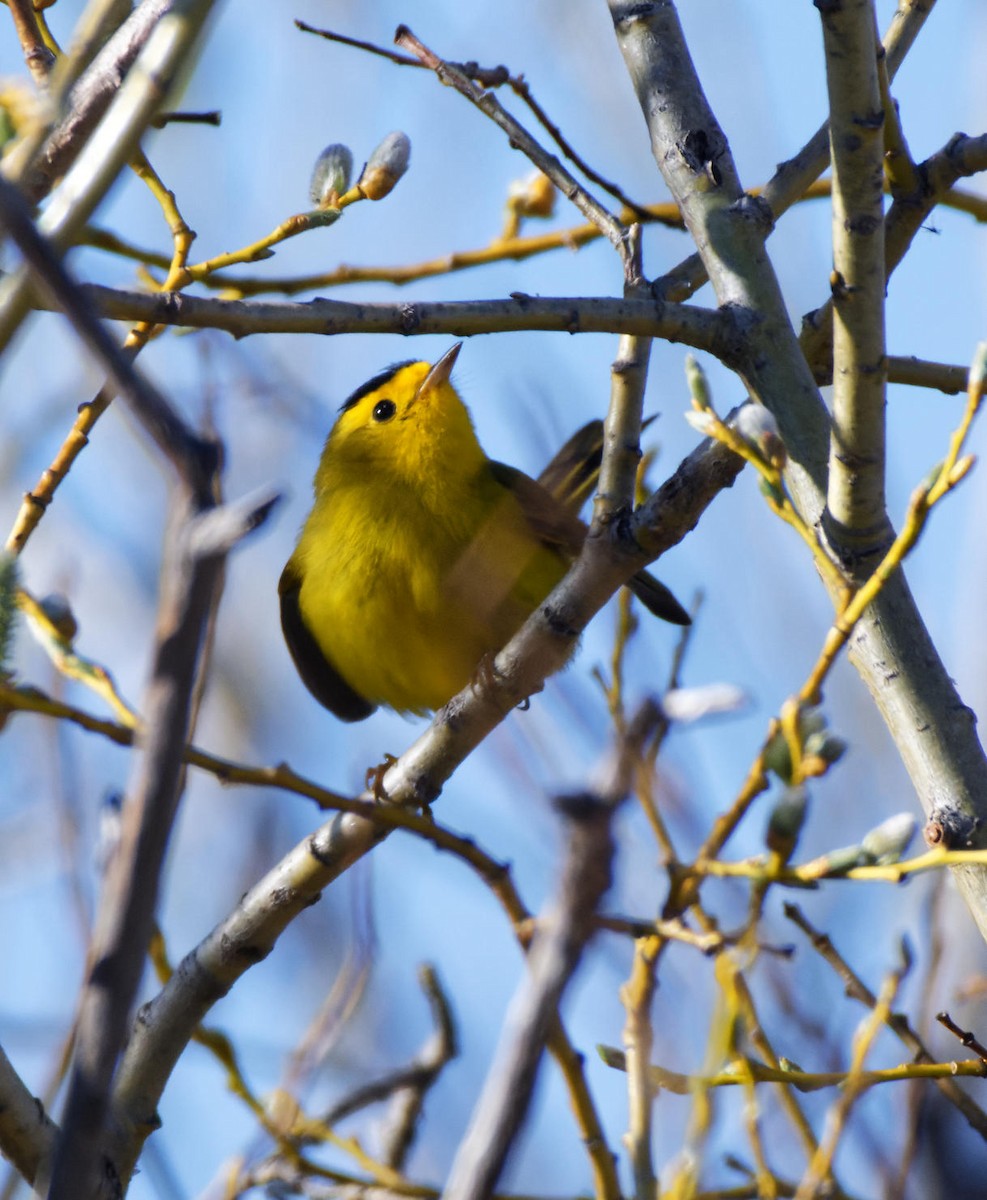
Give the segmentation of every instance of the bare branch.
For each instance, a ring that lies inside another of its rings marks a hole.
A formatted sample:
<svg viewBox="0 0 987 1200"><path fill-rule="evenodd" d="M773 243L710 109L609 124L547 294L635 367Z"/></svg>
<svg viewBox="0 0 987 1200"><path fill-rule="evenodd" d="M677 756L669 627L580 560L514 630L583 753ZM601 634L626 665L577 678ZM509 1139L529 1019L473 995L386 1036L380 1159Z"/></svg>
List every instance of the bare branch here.
<svg viewBox="0 0 987 1200"><path fill-rule="evenodd" d="M161 102L162 96L190 52L214 0L173 0L169 19L156 25L141 53L139 68L132 71L114 94L99 127L71 168L56 196L37 224L58 250L64 252L89 219L98 204L137 148L140 138ZM29 275L23 268L0 282L0 350L7 344L30 308ZM163 0L145 0L142 9L156 8Z"/></svg>
<svg viewBox="0 0 987 1200"><path fill-rule="evenodd" d="M103 318L163 325L222 329L239 338L254 333L395 333L412 336L440 333L463 337L484 333L537 329L567 333L592 332L624 333L658 337L706 351L729 364L739 360L744 336L731 314L655 300L584 297L543 298L516 292L508 299L445 302L359 303L322 299L305 302L232 301L174 293L151 294L86 285L82 290ZM39 308L52 306L42 298L36 301Z"/></svg>
<svg viewBox="0 0 987 1200"><path fill-rule="evenodd" d="M594 797L582 796L562 803L567 822L568 843L561 881L549 910L540 916L535 938L527 959L528 972L510 1007L495 1059L458 1150L443 1193L447 1200L484 1200L491 1195L526 1114L551 1023L565 989L581 959L586 943L594 930L596 909L609 886L613 846L609 829L613 808Z"/></svg>
<svg viewBox="0 0 987 1200"><path fill-rule="evenodd" d="M885 287L883 191L884 119L878 79L873 0L850 0L841 4L820 6L826 59L830 110L830 143L833 166L832 224L834 272L831 282L835 314L834 327L833 423L831 431L825 529L831 544L853 575L865 576L875 557L882 555L891 536L885 508L885 394L884 291Z"/></svg>
<svg viewBox="0 0 987 1200"><path fill-rule="evenodd" d="M740 370L753 395L773 410L789 453L800 467L787 473L792 491L808 523L817 523L824 508L829 421L790 325L764 244L769 229L755 202L743 196L726 143L704 97L672 3L628 3L610 0L617 36L649 126L655 158L697 244L720 302L760 314L746 341L751 356ZM976 734L973 714L963 705L918 612L902 572L895 573L855 629L850 656L869 688L896 744L926 813L945 805L976 820L980 838L987 840L987 762ZM969 866L954 870L981 929L987 934L987 872Z"/></svg>
<svg viewBox="0 0 987 1200"><path fill-rule="evenodd" d="M556 157L547 153L525 128L502 107L492 93L477 87L464 71L456 65L440 59L405 26L400 26L395 37L396 43L414 52L426 66L435 71L440 81L452 86L474 104L509 136L511 145L521 150L591 222L597 226L618 252L624 267L626 284L632 284L634 280L626 227L587 192Z"/></svg>
<svg viewBox="0 0 987 1200"><path fill-rule="evenodd" d="M13 22L24 53L24 57L36 85L43 90L47 87L49 74L55 61L55 55L44 43L33 6L32 0L7 0Z"/></svg>
<svg viewBox="0 0 987 1200"><path fill-rule="evenodd" d="M43 1104L29 1092L4 1051L0 1047L0 1147L4 1157L10 1161L24 1180L31 1184L44 1176L49 1169L58 1134L57 1128L46 1112Z"/></svg>
<svg viewBox="0 0 987 1200"><path fill-rule="evenodd" d="M131 1173L143 1139L151 1132L142 1115L154 1112L171 1070L209 1009L251 965L268 954L284 930L326 887L388 834L379 823L347 812L336 816L298 846L244 896L237 909L185 958L158 996L147 1005L135 1027L119 1070L113 1098L116 1129L134 1131L133 1137L120 1133L109 1154L124 1178ZM489 679L481 678L438 713L429 728L387 771L381 783L390 804L414 806L433 801L452 772L520 700L538 690L547 675L564 663L576 644L581 629L618 586L649 560L638 545L619 554L608 539L591 539L611 548L595 565L582 560L497 657ZM686 459L647 512L654 521L649 550L653 555L673 544L695 525L702 511L740 469L740 460L717 443L707 442ZM572 1051L557 1036L553 1029L553 1052Z"/></svg>
<svg viewBox="0 0 987 1200"><path fill-rule="evenodd" d="M85 292L70 279L52 243L39 233L18 190L0 177L0 221L17 245L26 263L21 275L26 296L30 272L51 299L53 305L67 315L87 348L105 369L115 388L133 409L160 449L171 461L192 492L204 498L211 497L212 475L217 461L215 448L195 435L148 380L136 371L131 361L113 341L95 314Z"/></svg>
<svg viewBox="0 0 987 1200"><path fill-rule="evenodd" d="M36 203L45 197L56 183L67 171L119 91L129 71L163 16L180 5L180 0L142 0L99 53L65 99L65 117L47 138L35 160L25 160L20 147L15 150L11 162L5 163L5 174L19 183L30 201ZM73 58L86 59L88 44L74 48ZM103 31L98 25L89 31L97 39ZM119 10L119 5L110 3L109 8Z"/></svg>

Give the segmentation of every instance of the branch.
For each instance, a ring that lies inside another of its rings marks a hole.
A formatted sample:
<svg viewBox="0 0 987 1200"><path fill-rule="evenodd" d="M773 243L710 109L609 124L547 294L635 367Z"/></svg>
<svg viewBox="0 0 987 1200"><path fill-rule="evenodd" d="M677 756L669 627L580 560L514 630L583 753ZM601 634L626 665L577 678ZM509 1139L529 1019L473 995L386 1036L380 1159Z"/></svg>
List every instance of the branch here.
<svg viewBox="0 0 987 1200"><path fill-rule="evenodd" d="M64 119L49 135L33 161L27 156L28 147L15 147L11 156L13 161L5 164L5 174L19 183L30 202L36 203L43 199L69 168L92 132L118 93L130 69L164 15L181 6L181 0L142 0L131 15L112 36L64 100ZM80 56L85 57L88 48L80 47ZM92 30L97 37L100 31Z"/></svg>
<svg viewBox="0 0 987 1200"><path fill-rule="evenodd" d="M574 204L585 217L599 228L618 252L624 267L626 284L634 283L632 255L627 240L628 229L587 192L557 158L546 151L500 104L492 92L481 89L457 65L442 60L424 45L405 25L398 27L395 37L396 44L412 51L423 63L434 71L442 83L452 86L475 105L507 134L512 146L522 151L536 167L552 181L562 194Z"/></svg>
<svg viewBox="0 0 987 1200"><path fill-rule="evenodd" d="M708 104L694 70L674 6L670 3L626 3L622 0L609 0L617 39L648 126L654 158L696 244L720 306L757 314L757 321L746 330L747 355L738 369L753 394L773 411L797 474L818 489L824 486L828 420L814 382L798 349L776 277L764 250L773 217L766 201L745 195L725 137Z"/></svg>
<svg viewBox="0 0 987 1200"><path fill-rule="evenodd" d="M42 90L46 90L51 69L55 62L55 55L45 44L38 23L32 0L7 0L11 15L24 55L25 61L32 75L35 85Z"/></svg>
<svg viewBox="0 0 987 1200"><path fill-rule="evenodd" d="M800 466L789 474L790 487L808 524L817 523L824 508L829 422L790 325L764 244L769 229L756 202L743 197L729 150L702 93L672 2L627 4L610 0L617 36L651 134L657 164L681 208L720 302L758 313L759 321L747 331L748 361L739 370L753 394L774 412L790 455ZM856 627L850 657L873 695L927 814L942 805L961 812L978 827L977 839L987 843L987 761L977 738L973 713L962 703L917 610L901 571L893 576ZM987 872L971 867L954 871L983 933L987 936Z"/></svg>
<svg viewBox="0 0 987 1200"><path fill-rule="evenodd" d="M976 138L958 133L939 151L916 168L917 190L909 194L896 196L885 221L885 277L888 281L934 208L947 199L957 179L987 170L987 134ZM824 384L832 381L833 298L803 319L800 343L818 382Z"/></svg>
<svg viewBox="0 0 987 1200"><path fill-rule="evenodd" d="M873 1010L877 1007L877 996L864 983L835 947L828 935L819 931L811 924L797 905L788 902L784 906L784 915L799 927L810 940L813 947L843 981L846 995ZM987 1114L948 1074L936 1078L936 1085L943 1094L963 1115L974 1130L987 1140ZM909 1023L904 1013L891 1011L888 1016L887 1025L914 1057L914 1064L935 1064L934 1056Z"/></svg>
<svg viewBox="0 0 987 1200"><path fill-rule="evenodd" d="M45 1111L44 1104L30 1093L10 1062L5 1052L0 1047L0 1150L26 1182L33 1185L50 1166L59 1130Z"/></svg>
<svg viewBox="0 0 987 1200"><path fill-rule="evenodd" d="M491 332L542 330L572 334L596 332L653 336L690 345L731 364L740 358L744 336L731 314L657 300L578 297L543 298L516 292L510 298L473 301L367 304L321 299L305 302L233 301L174 293L150 294L87 284L82 290L96 311L106 319L225 330L237 338L257 333L297 333L330 335L359 332L416 336L436 333L462 337ZM41 298L36 303L39 308L52 308L52 303Z"/></svg>
<svg viewBox="0 0 987 1200"><path fill-rule="evenodd" d="M333 818L293 850L245 895L238 907L185 958L169 981L140 1014L119 1069L112 1102L118 1132L110 1153L123 1179L130 1176L143 1140L153 1131L149 1122L172 1069L204 1016L250 966L269 953L285 928L337 878L387 834L378 822L348 812ZM546 676L568 659L583 627L614 590L648 560L637 547L635 553L597 562L595 575L584 557L498 656L492 668L437 714L428 730L387 771L380 783L390 805L416 807L432 802L455 769L522 698L539 690ZM657 518L650 549L667 548L687 534L716 493L731 482L740 467L735 455L708 441L685 460L661 492L669 510ZM554 1032L553 1053L573 1053ZM723 466L727 458L735 462L732 474ZM662 509L657 500L650 506L653 516Z"/></svg>
<svg viewBox="0 0 987 1200"><path fill-rule="evenodd" d="M51 240L43 236L33 222L26 204L16 188L0 176L0 221L17 245L25 261L25 267L19 274L26 296L32 277L50 297L52 305L66 314L86 347L105 369L113 385L144 426L192 492L203 498L211 496L212 474L216 465L216 449L192 432L153 385L135 370L132 362L113 341L95 314L87 294L68 275Z"/></svg>
<svg viewBox="0 0 987 1200"><path fill-rule="evenodd" d="M38 227L62 253L71 244L137 148L139 140L183 62L191 50L212 5L212 0L174 0L168 20L159 21L141 52L139 63L116 92L98 129L67 174L55 198L39 220ZM22 268L0 282L0 350L6 345L30 308L29 273ZM145 0L142 9L156 7L162 0Z"/></svg>
<svg viewBox="0 0 987 1200"><path fill-rule="evenodd" d="M512 75L506 66L484 68L472 61L454 64L469 78L487 89L507 85L524 102L565 155L589 179L600 186L629 209L635 220L647 220L647 208L634 202L617 186L604 178L584 159L575 150L533 95L530 87L522 75ZM383 57L398 65L429 70L429 65L417 57L397 53L373 43L341 34L330 30L318 29L296 18L295 25L300 31L314 34L327 40L359 49L371 54Z"/></svg>
<svg viewBox="0 0 987 1200"><path fill-rule="evenodd" d="M77 1028L76 1052L49 1193L53 1200L90 1192L98 1180L121 1179L112 1160L102 1161L104 1124L110 1088L153 927L158 881L184 778L183 753L189 732L201 649L221 583L225 557L236 542L266 518L275 497L217 509L219 458L216 447L197 437L158 392L138 374L109 337L77 285L69 278L51 242L38 232L16 187L0 178L0 218L25 258L21 276L49 292L174 468L178 477L164 569L154 669L145 707L146 724L125 810L121 842L108 870L93 940L92 967L83 993Z"/></svg>
<svg viewBox="0 0 987 1200"><path fill-rule="evenodd" d="M828 166L830 158L828 121L824 123L793 157L780 164L761 194L769 206L774 221L803 196ZM893 79L937 0L901 0L883 42L889 79ZM684 301L706 282L708 277L701 256L695 252L654 285L664 298Z"/></svg>
<svg viewBox="0 0 987 1200"><path fill-rule="evenodd" d="M657 703L647 702L621 735L599 791L562 798L558 805L567 821L568 846L556 897L538 921L535 936L527 957L528 973L512 1000L495 1058L454 1161L443 1194L449 1200L481 1200L491 1196L513 1144L525 1120L538 1069L564 991L597 924L596 911L611 882L611 866L614 849L611 831L612 816L629 794L643 747L663 718Z"/></svg>
<svg viewBox="0 0 987 1200"><path fill-rule="evenodd" d="M155 659L145 705L146 724L123 815L121 839L108 870L93 939L93 965L82 996L75 1056L50 1192L52 1200L88 1194L98 1178L114 1177L125 1184L128 1175L120 1173L112 1157L102 1161L105 1113L118 1056L125 1042L131 1009L143 969L154 923L159 879L184 780L182 753L188 736L200 651L221 583L225 558L235 542L264 518L271 502L252 508L199 510L187 494L179 494L173 506L172 524L162 581Z"/></svg>
<svg viewBox="0 0 987 1200"><path fill-rule="evenodd" d="M491 1196L509 1152L525 1120L548 1035L563 994L582 957L585 946L594 929L596 909L610 885L613 850L611 831L612 806L594 796L583 795L562 801L562 810L567 822L568 846L558 891L548 910L539 917L537 931L527 959L528 971L511 1004L494 1061L456 1155L443 1194L448 1200L484 1200Z"/></svg>
<svg viewBox="0 0 987 1200"><path fill-rule="evenodd" d="M597 492L594 502L593 520L602 527L631 513L634 507L635 487L641 456L640 444L643 403L652 339L625 335L619 339L617 355L611 369L611 396L604 428L604 450Z"/></svg>
<svg viewBox="0 0 987 1200"><path fill-rule="evenodd" d="M820 5L826 59L830 114L830 143L833 167L832 225L834 273L831 281L834 309L832 428L831 432L825 529L834 550L855 577L865 577L873 555L883 554L889 534L885 503L885 380L884 296L885 284L883 187L884 119L879 86L873 0L848 0L841 4Z"/></svg>

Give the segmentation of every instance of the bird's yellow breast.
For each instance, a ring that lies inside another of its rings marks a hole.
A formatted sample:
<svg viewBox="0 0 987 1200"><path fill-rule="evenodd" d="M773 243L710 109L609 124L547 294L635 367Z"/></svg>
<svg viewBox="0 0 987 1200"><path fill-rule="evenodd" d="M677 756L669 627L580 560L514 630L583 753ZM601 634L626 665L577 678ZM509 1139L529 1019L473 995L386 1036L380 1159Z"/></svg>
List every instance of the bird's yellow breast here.
<svg viewBox="0 0 987 1200"><path fill-rule="evenodd" d="M565 572L562 558L536 540L514 496L493 477L484 461L469 484L460 484L454 504L430 502L432 490L395 482L367 479L333 487L309 517L293 557L300 578L299 603L302 619L325 657L353 690L373 704L383 704L403 712L421 712L439 707L468 683L484 655L500 648Z"/></svg>

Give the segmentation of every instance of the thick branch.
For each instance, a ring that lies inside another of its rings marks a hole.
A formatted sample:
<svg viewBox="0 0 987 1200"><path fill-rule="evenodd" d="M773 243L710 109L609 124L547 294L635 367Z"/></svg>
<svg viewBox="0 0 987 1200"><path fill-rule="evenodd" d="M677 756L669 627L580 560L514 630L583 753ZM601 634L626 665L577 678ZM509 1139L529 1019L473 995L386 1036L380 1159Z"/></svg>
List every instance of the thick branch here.
<svg viewBox="0 0 987 1200"><path fill-rule="evenodd" d="M166 19L156 24L135 66L113 98L97 130L75 162L39 223L39 228L63 253L81 230L137 148L142 135L192 48L214 0L174 0ZM0 348L6 345L30 308L29 273L23 268L0 282ZM159 0L145 0L143 7L154 8Z"/></svg>
<svg viewBox="0 0 987 1200"><path fill-rule="evenodd" d="M774 411L797 476L809 478L816 489L824 487L828 422L815 384L799 352L776 277L765 254L764 244L771 228L771 213L764 201L745 196L725 136L716 121L695 74L674 6L669 3L631 3L609 0L618 42L648 125L654 157L692 235L721 307L739 308L755 318L745 332L747 353L740 370L754 395Z"/></svg>
<svg viewBox="0 0 987 1200"><path fill-rule="evenodd" d="M516 292L508 299L443 302L359 303L322 299L305 302L234 301L172 293L149 294L88 285L83 290L97 312L105 318L164 325L223 329L238 338L256 333L298 333L331 335L356 332L391 333L413 336L438 333L464 337L493 332L541 330L573 334L598 332L660 337L711 353L729 365L740 360L744 337L732 314L656 300L582 297L543 298ZM51 306L42 299L38 307Z"/></svg>
<svg viewBox="0 0 987 1200"><path fill-rule="evenodd" d="M915 173L919 185L913 193L896 196L885 221L885 273L888 280L905 255L934 208L944 200L958 179L987 170L987 135L975 137L957 133L943 148L919 165ZM832 377L833 303L832 297L819 308L804 318L800 339L803 351L819 383L829 383ZM965 379L957 390L965 390Z"/></svg>
<svg viewBox="0 0 987 1200"><path fill-rule="evenodd" d="M790 453L803 467L789 476L792 489L807 519L817 523L824 506L828 420L786 316L764 244L768 229L752 220L752 202L739 199L736 175L725 141L703 96L672 2L624 4L610 0L617 36L649 127L656 161L692 232L720 303L742 304L755 318L748 333L749 361L743 372L756 396L774 411ZM987 839L987 761L976 735L974 715L961 702L899 572L892 577L856 629L850 655L875 698L927 814L942 805L958 810L975 826L978 845ZM957 874L983 933L987 936L987 872L970 867Z"/></svg>
<svg viewBox="0 0 987 1200"><path fill-rule="evenodd" d="M0 1047L0 1150L26 1182L33 1184L49 1169L56 1142L58 1131L39 1100L29 1092L4 1051Z"/></svg>
<svg viewBox="0 0 987 1200"><path fill-rule="evenodd" d="M387 834L379 825L353 814L339 814L299 845L245 895L236 910L185 958L164 988L140 1013L119 1070L113 1100L116 1136L110 1155L125 1179L132 1170L144 1139L154 1130L157 1104L172 1069L203 1017L249 967L268 954L283 931L323 890ZM438 713L429 728L384 776L383 786L390 803L416 806L432 801L457 767L520 700L539 690L548 674L562 666L574 649L581 630L614 590L649 560L638 547L626 548L622 557L615 549L590 564L586 555L497 657L494 667ZM654 520L648 548L652 556L677 543L693 527L712 498L732 481L743 463L718 443L706 442L686 460L660 490L648 513ZM614 546L609 538L594 538L595 546Z"/></svg>
<svg viewBox="0 0 987 1200"><path fill-rule="evenodd" d="M884 296L885 280L883 190L884 116L881 104L872 0L845 0L841 4L821 6L830 108L830 141L833 169L832 213L834 334L833 421L830 443L827 501L827 536L840 557L854 570L866 573L868 562L856 567L855 555L882 555L890 536L885 509L885 385Z"/></svg>
<svg viewBox="0 0 987 1200"><path fill-rule="evenodd" d="M829 124L825 121L799 151L791 158L781 163L761 193L775 221L804 194L829 165ZM889 80L894 78L937 0L901 0L883 42ZM661 296L680 301L685 300L703 285L708 278L701 256L697 253L691 255L655 284Z"/></svg>
<svg viewBox="0 0 987 1200"><path fill-rule="evenodd" d="M491 1196L526 1116L549 1031L564 991L578 965L595 924L596 910L610 884L613 844L610 829L613 807L592 796L571 798L563 810L568 817L568 844L561 882L549 910L539 917L536 935L527 959L528 971L510 1007L496 1056L453 1164L443 1194L446 1200L486 1200Z"/></svg>
<svg viewBox="0 0 987 1200"><path fill-rule="evenodd" d="M30 201L36 203L45 197L60 177L67 171L118 92L127 74L163 15L176 7L176 0L143 0L107 43L72 89L65 103L65 117L48 137L36 159L18 181ZM5 174L13 178L19 174L20 156L15 148L11 163L5 164Z"/></svg>

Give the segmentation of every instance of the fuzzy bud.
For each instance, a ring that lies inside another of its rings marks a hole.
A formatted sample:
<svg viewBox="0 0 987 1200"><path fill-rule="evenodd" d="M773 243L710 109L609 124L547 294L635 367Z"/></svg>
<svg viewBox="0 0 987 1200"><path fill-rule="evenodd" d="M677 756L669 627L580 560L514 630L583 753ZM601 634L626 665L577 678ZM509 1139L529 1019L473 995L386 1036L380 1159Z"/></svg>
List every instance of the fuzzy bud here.
<svg viewBox="0 0 987 1200"><path fill-rule="evenodd" d="M408 169L411 149L410 139L404 132L396 131L387 135L374 150L363 171L357 185L366 197L371 200L378 200L387 196Z"/></svg>
<svg viewBox="0 0 987 1200"><path fill-rule="evenodd" d="M735 428L742 438L758 453L760 457L778 470L783 469L787 460L787 453L774 415L762 405L754 402L743 405L738 411L735 420Z"/></svg>
<svg viewBox="0 0 987 1200"><path fill-rule="evenodd" d="M352 153L345 144L335 143L326 147L319 156L314 166L310 184L310 200L316 208L323 209L334 207L342 195L349 190L353 167Z"/></svg>
<svg viewBox="0 0 987 1200"><path fill-rule="evenodd" d="M771 812L765 839L767 847L787 860L794 851L803 826L807 810L808 798L806 790L801 787L791 787L785 789Z"/></svg>
<svg viewBox="0 0 987 1200"><path fill-rule="evenodd" d="M909 813L898 813L886 820L866 834L861 843L861 851L866 860L882 865L897 863L907 849L916 831L918 821Z"/></svg>
<svg viewBox="0 0 987 1200"><path fill-rule="evenodd" d="M0 674L5 673L12 648L17 609L18 563L16 556L5 552L0 552Z"/></svg>
<svg viewBox="0 0 987 1200"><path fill-rule="evenodd" d="M687 383L694 408L700 411L707 409L711 406L711 399L708 384L705 373L697 360L692 354L687 354L685 360L685 370Z"/></svg>
<svg viewBox="0 0 987 1200"><path fill-rule="evenodd" d="M686 421L698 432L704 436L712 436L715 426L715 420L712 414L705 411L687 410L684 414Z"/></svg>
<svg viewBox="0 0 987 1200"><path fill-rule="evenodd" d="M60 637L65 644L71 644L78 631L78 624L67 597L60 593L51 593L40 600L40 606L45 615Z"/></svg>
<svg viewBox="0 0 987 1200"><path fill-rule="evenodd" d="M537 170L524 179L515 181L510 185L508 200L512 212L521 217L540 218L552 217L555 207L556 189L551 180L541 171Z"/></svg>
<svg viewBox="0 0 987 1200"><path fill-rule="evenodd" d="M803 750L803 773L808 776L820 776L843 757L848 747L845 740L827 731L819 731L806 738Z"/></svg>

